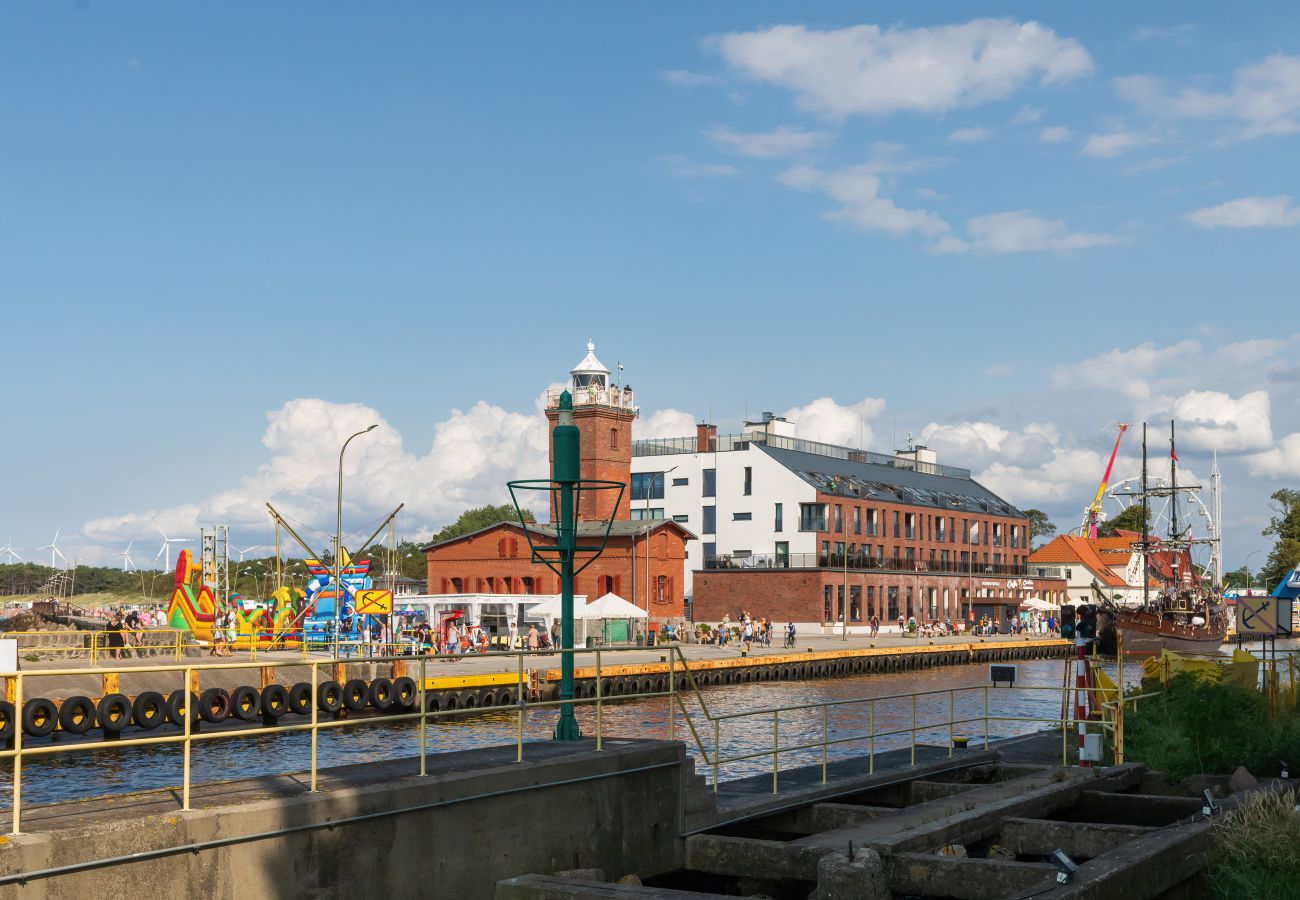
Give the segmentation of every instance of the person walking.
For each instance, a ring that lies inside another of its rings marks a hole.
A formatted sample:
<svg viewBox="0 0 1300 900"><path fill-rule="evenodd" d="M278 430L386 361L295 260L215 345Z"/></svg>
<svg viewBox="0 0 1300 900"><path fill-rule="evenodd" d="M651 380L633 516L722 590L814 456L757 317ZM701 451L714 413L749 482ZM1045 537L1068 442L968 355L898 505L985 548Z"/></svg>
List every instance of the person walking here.
<svg viewBox="0 0 1300 900"><path fill-rule="evenodd" d="M877 637L880 627L880 619L878 615L873 614L870 619L870 637L873 638Z"/></svg>

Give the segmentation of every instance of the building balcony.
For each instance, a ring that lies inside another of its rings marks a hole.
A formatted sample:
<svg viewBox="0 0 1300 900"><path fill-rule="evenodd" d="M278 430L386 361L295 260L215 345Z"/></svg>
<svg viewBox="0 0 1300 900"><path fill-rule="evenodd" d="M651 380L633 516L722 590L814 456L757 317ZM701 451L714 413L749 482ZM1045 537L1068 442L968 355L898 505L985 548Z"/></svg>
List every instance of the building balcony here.
<svg viewBox="0 0 1300 900"><path fill-rule="evenodd" d="M938 574L975 577L985 576L1008 577L1027 577L1028 565L966 563L923 560L910 560L904 557L876 557L859 554L850 554L847 560L847 569L852 572L874 572L898 574ZM788 554L752 554L743 558L727 554L704 557L703 570L772 569L826 569L843 571L846 567L844 554L792 553Z"/></svg>

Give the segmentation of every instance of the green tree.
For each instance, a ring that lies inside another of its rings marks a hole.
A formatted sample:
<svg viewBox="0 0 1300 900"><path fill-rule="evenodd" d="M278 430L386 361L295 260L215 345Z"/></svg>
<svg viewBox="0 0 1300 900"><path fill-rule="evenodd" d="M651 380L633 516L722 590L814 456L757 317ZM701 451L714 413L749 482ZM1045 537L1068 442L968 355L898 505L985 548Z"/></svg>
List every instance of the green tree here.
<svg viewBox="0 0 1300 900"><path fill-rule="evenodd" d="M431 542L438 543L483 529L501 522L518 522L514 506L508 504L496 505L488 505L469 509L462 513L456 521L446 526L434 535ZM524 520L530 522L535 521L532 513L527 510L523 511Z"/></svg>
<svg viewBox="0 0 1300 900"><path fill-rule="evenodd" d="M1262 535L1276 537L1275 545L1257 577L1260 585L1270 590L1300 562L1300 489L1280 489L1270 496L1275 514Z"/></svg>
<svg viewBox="0 0 1300 900"><path fill-rule="evenodd" d="M1024 514L1028 518L1031 544L1037 539L1048 540L1057 533L1057 528L1044 511L1035 508L1024 510Z"/></svg>
<svg viewBox="0 0 1300 900"><path fill-rule="evenodd" d="M1128 531L1141 533L1143 529L1143 509L1141 505L1135 504L1128 507L1118 515L1100 524L1098 530L1098 535L1105 537L1116 536L1119 531Z"/></svg>
<svg viewBox="0 0 1300 900"><path fill-rule="evenodd" d="M1224 574L1224 588L1245 588L1256 585L1257 581L1248 568L1244 565L1238 569Z"/></svg>

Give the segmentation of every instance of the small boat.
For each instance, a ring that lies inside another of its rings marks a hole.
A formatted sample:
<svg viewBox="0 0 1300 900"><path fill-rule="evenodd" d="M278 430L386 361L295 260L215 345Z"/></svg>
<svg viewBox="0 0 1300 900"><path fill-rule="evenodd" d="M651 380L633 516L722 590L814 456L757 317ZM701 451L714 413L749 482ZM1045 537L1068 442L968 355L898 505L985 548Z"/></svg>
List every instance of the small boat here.
<svg viewBox="0 0 1300 900"><path fill-rule="evenodd" d="M1225 606L1212 604L1186 590L1176 597L1163 597L1136 609L1117 608L1110 611L1116 626L1122 634L1125 651L1158 653L1163 649L1184 653L1216 653L1226 639L1228 620Z"/></svg>

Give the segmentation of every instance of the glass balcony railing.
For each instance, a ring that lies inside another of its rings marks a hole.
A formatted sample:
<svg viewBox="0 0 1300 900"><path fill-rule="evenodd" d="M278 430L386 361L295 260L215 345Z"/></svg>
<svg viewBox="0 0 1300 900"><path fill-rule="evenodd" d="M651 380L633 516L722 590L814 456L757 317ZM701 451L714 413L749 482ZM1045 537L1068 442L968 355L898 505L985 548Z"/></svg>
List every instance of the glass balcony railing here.
<svg viewBox="0 0 1300 900"><path fill-rule="evenodd" d="M910 560L904 557L877 557L850 553L847 558L847 567L849 571L874 571L896 573L930 573L955 575L1024 577L1029 574L1027 565L935 561L920 559ZM702 567L706 570L741 569L814 569L825 568L843 570L846 566L845 556L841 553L802 553L774 554L752 554L742 557L731 554L706 556Z"/></svg>

